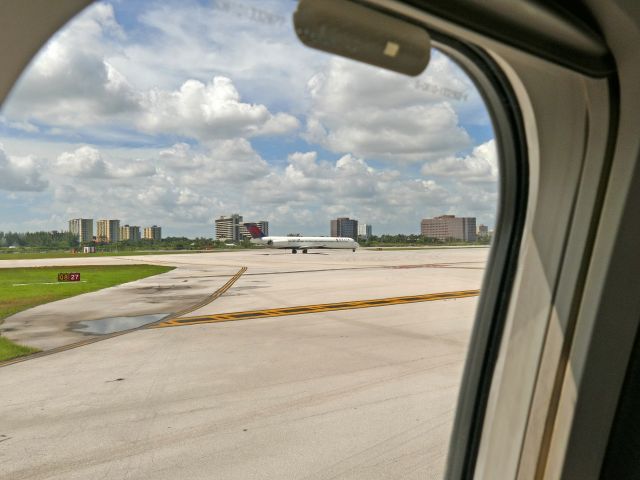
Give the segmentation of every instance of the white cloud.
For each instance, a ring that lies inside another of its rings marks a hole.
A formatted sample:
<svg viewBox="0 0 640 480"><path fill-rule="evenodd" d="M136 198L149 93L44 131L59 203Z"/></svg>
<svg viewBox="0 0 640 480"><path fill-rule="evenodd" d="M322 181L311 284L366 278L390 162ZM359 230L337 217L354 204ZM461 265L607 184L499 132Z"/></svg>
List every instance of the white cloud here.
<svg viewBox="0 0 640 480"><path fill-rule="evenodd" d="M240 101L240 95L230 79L222 76L215 76L211 82L205 84L196 80L188 80L176 91L153 90L146 95L143 104L143 115L139 122L140 128L147 132L179 134L202 140L284 134L294 130L299 126L296 117L282 113L272 115L264 105L244 103Z"/></svg>
<svg viewBox="0 0 640 480"><path fill-rule="evenodd" d="M447 177L454 177L460 181L473 182L486 182L495 184L498 179L498 174L497 153L494 140L493 139L474 148L471 154L461 157L456 157L452 156L440 159L434 162L427 163L422 167L421 172L425 177L429 175Z"/></svg>
<svg viewBox="0 0 640 480"><path fill-rule="evenodd" d="M230 182L241 182L265 176L269 173L269 165L253 148L248 140L242 139L233 139L209 142L206 149L194 149L187 144L179 143L159 152L159 163L173 178L179 178L186 184L215 186L219 184L226 185Z"/></svg>
<svg viewBox="0 0 640 480"><path fill-rule="evenodd" d="M148 89L155 87L170 90L183 83L185 77L207 81L214 75L222 75L232 78L241 91L260 96L251 98L271 106L274 101L288 110L298 108L306 95L306 82L317 68L326 62L327 56L301 46L291 27L291 15L296 3L279 0L245 0L241 2L212 0L200 5L193 2L163 1L141 11L137 19L151 34L138 41L127 44L122 52L112 56L108 59L129 78L135 78L141 88ZM272 23L257 21L251 9L267 12L283 19ZM228 3L234 8L225 8Z"/></svg>
<svg viewBox="0 0 640 480"><path fill-rule="evenodd" d="M5 114L8 118L22 121L33 119L53 125L81 127L91 124L104 124L116 117L122 118L126 114L138 110L138 94L104 57L110 51L118 50L118 45L124 38L124 33L116 21L112 5L97 3L77 17L48 43L36 57L27 72L16 85L6 106Z"/></svg>
<svg viewBox="0 0 640 480"><path fill-rule="evenodd" d="M446 213L476 215L488 224L494 213L497 197L494 183L471 183L452 175L417 178L404 169L374 166L361 157L346 153L336 159L326 159L314 151L299 151L289 154L284 163L269 164L243 139L210 142L207 146L176 144L167 149L147 150L142 156L135 150L118 149L114 150L84 146L63 152L52 163L48 179L54 187L49 203L41 206L43 217L49 217L52 212L65 218L77 216L118 218L130 224L162 224L168 232L190 235L213 235L212 217L239 211L248 219L268 219L275 233L296 232L314 234L328 234L328 219L346 215L374 224L377 232L417 232L420 218ZM135 175L149 167L155 169L141 181ZM141 157L135 163L127 159ZM129 165L139 166L127 171ZM76 199L71 205L68 198Z"/></svg>
<svg viewBox="0 0 640 480"><path fill-rule="evenodd" d="M410 162L418 162L453 154L470 146L471 138L459 124L459 119L449 100L435 95L432 91L416 87L416 79L334 57L327 70L314 76L308 83L309 92L313 101L313 107L308 115L306 138L336 152L349 152L371 158ZM447 79L455 85L457 77ZM431 81L430 74L425 77Z"/></svg>
<svg viewBox="0 0 640 480"><path fill-rule="evenodd" d="M212 74L209 67L205 82L189 76L182 77L176 88L167 88L139 86L140 78L129 79L114 63L124 66L136 61L127 56L125 50L129 40L117 21L111 4L97 3L81 14L47 44L14 89L4 111L6 124L18 128L34 130L33 121L49 126L49 134L68 136L87 133L108 139L127 136L123 131L138 132L138 136L167 134L201 140L280 135L294 132L300 124L292 114L270 111L264 104L241 101L240 93L230 78ZM154 52L151 45L145 45L145 56L164 60L165 64L158 71L164 70L171 62L169 49ZM194 38L191 30L186 26L181 35ZM182 57L185 51L175 55Z"/></svg>
<svg viewBox="0 0 640 480"><path fill-rule="evenodd" d="M17 157L7 155L2 144L0 142L0 189L15 192L39 192L45 190L48 185L48 181L42 177L42 166L33 156Z"/></svg>
<svg viewBox="0 0 640 480"><path fill-rule="evenodd" d="M25 132L34 133L39 131L39 128L31 123L23 121L11 121L7 120L4 116L0 115L0 125L4 125L10 128L18 130Z"/></svg>
<svg viewBox="0 0 640 480"><path fill-rule="evenodd" d="M128 161L125 165L115 165L112 161L108 161L103 158L101 152L95 148L88 146L83 146L73 151L60 154L54 164L58 173L75 177L102 179L143 177L153 176L156 172L155 167L149 163L139 160Z"/></svg>

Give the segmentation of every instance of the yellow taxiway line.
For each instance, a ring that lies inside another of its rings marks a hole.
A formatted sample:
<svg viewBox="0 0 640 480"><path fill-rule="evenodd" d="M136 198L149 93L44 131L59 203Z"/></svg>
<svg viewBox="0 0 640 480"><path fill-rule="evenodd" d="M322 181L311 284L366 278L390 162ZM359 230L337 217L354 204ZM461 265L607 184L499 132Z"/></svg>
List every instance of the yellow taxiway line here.
<svg viewBox="0 0 640 480"><path fill-rule="evenodd" d="M151 325L147 328L160 328L233 321L315 313L331 311L367 308L412 303L472 297L479 295L479 290L458 291L396 297L373 299L301 306L245 311L188 317L166 319Z"/></svg>
<svg viewBox="0 0 640 480"><path fill-rule="evenodd" d="M169 321L178 317L181 317L198 309L203 307L212 302L224 294L247 270L249 268L244 266L221 287L212 294L203 300L162 320L160 321Z"/></svg>

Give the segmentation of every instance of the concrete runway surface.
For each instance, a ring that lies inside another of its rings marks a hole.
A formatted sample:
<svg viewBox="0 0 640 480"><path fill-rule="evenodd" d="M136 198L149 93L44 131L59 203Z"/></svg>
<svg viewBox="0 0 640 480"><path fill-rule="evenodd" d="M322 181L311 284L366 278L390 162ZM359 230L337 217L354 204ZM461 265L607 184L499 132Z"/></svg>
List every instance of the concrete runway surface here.
<svg viewBox="0 0 640 480"><path fill-rule="evenodd" d="M144 328L83 346L0 367L0 462L3 479L74 479L97 478L164 479L290 479L440 479L442 475L462 368L478 296L458 298L376 306L375 302L356 309L321 309L316 312L163 328ZM187 312L174 318L215 316L240 312L281 309L480 289L488 248L391 251L325 252L293 255L281 251L261 250L203 254L3 261L0 267L54 265L151 263L177 266L168 273L35 308L7 319L8 336L45 349L54 349L86 339L105 338L70 330L70 324L113 316Z"/></svg>

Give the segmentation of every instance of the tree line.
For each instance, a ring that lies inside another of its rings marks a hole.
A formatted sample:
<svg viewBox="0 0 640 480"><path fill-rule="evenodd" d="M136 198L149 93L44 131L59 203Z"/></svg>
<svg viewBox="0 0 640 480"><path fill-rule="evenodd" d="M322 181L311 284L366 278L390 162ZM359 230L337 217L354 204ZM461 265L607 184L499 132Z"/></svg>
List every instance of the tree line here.
<svg viewBox="0 0 640 480"><path fill-rule="evenodd" d="M479 245L487 245L492 241L489 236L478 237L475 242L469 242L453 238L442 240L417 234L384 234L377 236L373 235L368 238L359 237L358 241L360 245L365 247L372 246L418 246L441 245L462 245L466 244Z"/></svg>
<svg viewBox="0 0 640 480"><path fill-rule="evenodd" d="M78 246L78 239L69 232L48 231L28 232L6 232L0 231L0 247L41 247L54 249L59 248L68 248Z"/></svg>
<svg viewBox="0 0 640 480"><path fill-rule="evenodd" d="M67 250L81 247L77 237L69 232L49 231L27 232L6 232L0 231L0 248L4 249L13 248L19 248L23 249L36 248L47 250ZM102 243L90 242L89 245L94 245L99 250L108 251L120 249L127 250L151 249L186 250L203 250L229 247L226 243L221 241L203 237L192 238L184 237L167 237L160 240L141 239L136 241L126 240L115 243ZM254 246L248 241L242 241L237 246L248 248Z"/></svg>

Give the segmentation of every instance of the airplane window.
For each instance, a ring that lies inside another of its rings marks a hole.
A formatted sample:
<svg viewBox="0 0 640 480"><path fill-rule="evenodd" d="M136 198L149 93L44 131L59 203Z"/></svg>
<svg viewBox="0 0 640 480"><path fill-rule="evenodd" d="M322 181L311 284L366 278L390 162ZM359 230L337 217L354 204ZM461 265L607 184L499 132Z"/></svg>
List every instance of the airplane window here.
<svg viewBox="0 0 640 480"><path fill-rule="evenodd" d="M496 221L499 177L495 135L486 105L470 77L445 52L434 47L427 70L415 78L313 50L301 44L291 25L296 2L244 0L96 2L80 13L48 42L27 68L0 110L0 406L4 414L0 435L4 479L44 476L60 478L379 478L442 478L462 371Z"/></svg>

